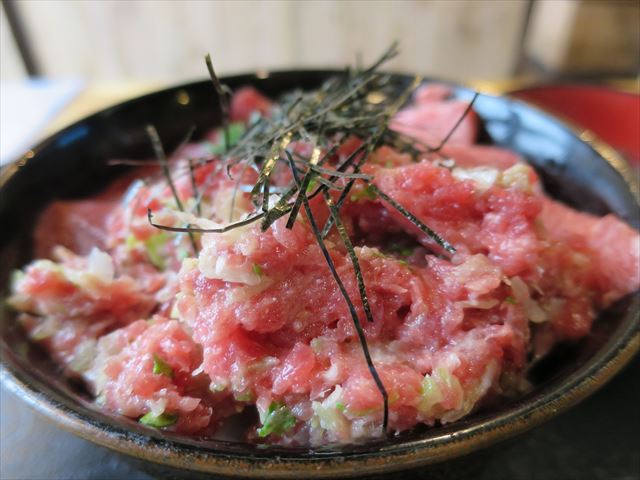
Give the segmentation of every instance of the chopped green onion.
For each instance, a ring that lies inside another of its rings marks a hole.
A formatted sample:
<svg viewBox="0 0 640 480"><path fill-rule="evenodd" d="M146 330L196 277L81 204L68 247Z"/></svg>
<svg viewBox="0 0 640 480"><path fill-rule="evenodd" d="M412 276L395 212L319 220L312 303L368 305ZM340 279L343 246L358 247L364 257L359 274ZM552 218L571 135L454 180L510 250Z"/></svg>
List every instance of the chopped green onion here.
<svg viewBox="0 0 640 480"><path fill-rule="evenodd" d="M178 420L178 415L173 414L163 413L159 415L155 415L151 412L149 412L143 416L139 419L139 423L149 426L157 428L164 428L173 425Z"/></svg>
<svg viewBox="0 0 640 480"><path fill-rule="evenodd" d="M240 122L231 123L228 128L229 148L234 146L240 139L245 132L245 128L244 124ZM224 135L221 135L217 142L217 143L210 145L209 149L212 154L216 155L220 155L226 152L227 147Z"/></svg>
<svg viewBox="0 0 640 480"><path fill-rule="evenodd" d="M281 435L291 429L296 424L296 418L285 405L276 403L275 402L270 405L262 427L258 431L259 437L265 437L271 434Z"/></svg>
<svg viewBox="0 0 640 480"><path fill-rule="evenodd" d="M377 196L376 192L371 186L367 184L367 185L357 192L353 193L350 197L351 202L356 202L364 199L371 200L376 200Z"/></svg>
<svg viewBox="0 0 640 480"><path fill-rule="evenodd" d="M349 410L350 414L354 416L361 417L365 417L370 415L380 410L381 409L373 407L371 408L360 410Z"/></svg>
<svg viewBox="0 0 640 480"><path fill-rule="evenodd" d="M263 274L263 270L261 266L257 264L253 264L252 268L254 273L259 276L261 277Z"/></svg>
<svg viewBox="0 0 640 480"><path fill-rule="evenodd" d="M312 350L316 353L318 353L322 351L325 347L325 341L323 338L317 337L313 339L312 339L310 343L310 346Z"/></svg>
<svg viewBox="0 0 640 480"><path fill-rule="evenodd" d="M212 383L209 387L209 389L210 391L215 393L224 391L227 387L228 386L222 383Z"/></svg>
<svg viewBox="0 0 640 480"><path fill-rule="evenodd" d="M388 257L385 253L381 251L376 247L372 247L367 250L368 254L373 257L378 258L388 258Z"/></svg>
<svg viewBox="0 0 640 480"><path fill-rule="evenodd" d="M234 394L234 397L236 401L243 402L249 402L253 400L253 395L251 391L245 391L245 392Z"/></svg>
<svg viewBox="0 0 640 480"><path fill-rule="evenodd" d="M141 244L141 243L134 234L129 234L125 240L125 244L127 248L128 249L132 249Z"/></svg>
<svg viewBox="0 0 640 480"><path fill-rule="evenodd" d="M161 359L158 355L154 354L153 357L153 373L155 374L164 375L168 377L173 378L174 373L172 368L165 361Z"/></svg>
<svg viewBox="0 0 640 480"><path fill-rule="evenodd" d="M309 182L306 190L306 194L308 195L312 193L316 188L318 184L317 180L316 180L312 178Z"/></svg>
<svg viewBox="0 0 640 480"><path fill-rule="evenodd" d="M397 254L402 257L408 257L413 254L415 249L411 247L399 245L397 244L392 244L386 249L389 251Z"/></svg>
<svg viewBox="0 0 640 480"><path fill-rule="evenodd" d="M338 411L344 412L346 407L345 406L343 403L338 402L335 406Z"/></svg>
<svg viewBox="0 0 640 480"><path fill-rule="evenodd" d="M516 299L513 297L509 296L505 298L505 300L506 302L512 304L516 304L518 303Z"/></svg>
<svg viewBox="0 0 640 480"><path fill-rule="evenodd" d="M432 408L437 404L442 401L443 397L442 393L435 379L430 374L426 374L422 382L421 389L421 400L418 406L419 411L427 414L431 414Z"/></svg>
<svg viewBox="0 0 640 480"><path fill-rule="evenodd" d="M179 247L176 251L176 255L179 260L183 260L189 257L190 252L186 248L182 247Z"/></svg>
<svg viewBox="0 0 640 480"><path fill-rule="evenodd" d="M165 259L161 252L162 248L164 247L169 239L169 235L163 232L150 236L144 243L145 247L146 247L149 259L154 266L160 270L164 270L166 266Z"/></svg>
<svg viewBox="0 0 640 480"><path fill-rule="evenodd" d="M11 289L14 290L17 288L17 284L19 283L21 279L25 277L25 273L18 269L16 269L11 272L10 281Z"/></svg>

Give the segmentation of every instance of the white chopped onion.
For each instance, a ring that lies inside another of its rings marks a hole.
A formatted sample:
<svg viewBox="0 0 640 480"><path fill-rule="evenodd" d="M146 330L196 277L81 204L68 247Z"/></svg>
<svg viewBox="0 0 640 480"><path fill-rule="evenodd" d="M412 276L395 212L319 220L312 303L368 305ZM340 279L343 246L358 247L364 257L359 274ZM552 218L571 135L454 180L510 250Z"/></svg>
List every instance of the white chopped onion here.
<svg viewBox="0 0 640 480"><path fill-rule="evenodd" d="M160 398L153 400L149 400L148 405L152 414L157 417L163 414L166 408L167 400L166 398Z"/></svg>
<svg viewBox="0 0 640 480"><path fill-rule="evenodd" d="M530 174L530 168L526 165L519 163L502 172L501 181L501 185L506 188L514 187L514 188L525 191L531 191Z"/></svg>
<svg viewBox="0 0 640 480"><path fill-rule="evenodd" d="M95 276L105 283L113 282L115 273L113 261L110 255L95 247L94 246L88 258L87 270Z"/></svg>
<svg viewBox="0 0 640 480"><path fill-rule="evenodd" d="M251 208L251 203L248 196L240 195L235 195L235 202L234 200L234 188L224 188L217 191L212 202L212 209L216 219L223 223L239 221ZM274 203L274 199L270 198L270 203ZM231 212L232 205L233 203L233 212Z"/></svg>
<svg viewBox="0 0 640 480"><path fill-rule="evenodd" d="M320 402L316 401L312 402L312 407L315 417L321 428L332 433L339 438L348 438L350 431L350 425L343 412L337 408L342 396L342 389L340 385L337 385L334 390L324 401Z"/></svg>
<svg viewBox="0 0 640 480"><path fill-rule="evenodd" d="M462 308L490 309L494 307L500 302L496 299L472 299L474 300L462 301L458 303Z"/></svg>
<svg viewBox="0 0 640 480"><path fill-rule="evenodd" d="M528 287L524 281L519 277L515 276L510 279L510 285L515 299L519 302L523 302L529 298L530 298L530 295Z"/></svg>
<svg viewBox="0 0 640 480"><path fill-rule="evenodd" d="M530 299L524 304L525 311L529 320L534 323L542 323L548 320L547 313L540 306L537 301Z"/></svg>
<svg viewBox="0 0 640 480"><path fill-rule="evenodd" d="M529 320L534 323L542 323L548 320L548 316L544 309L536 301L531 298L529 289L526 283L519 277L511 277L511 286L514 297L522 306L528 319Z"/></svg>
<svg viewBox="0 0 640 480"><path fill-rule="evenodd" d="M333 362L332 361L330 368L323 373L323 377L327 382L331 383L335 383L338 379L339 374L340 372L337 363Z"/></svg>
<svg viewBox="0 0 640 480"><path fill-rule="evenodd" d="M215 256L203 251L198 258L200 272L207 278L250 285L258 285L261 281L261 277L253 271L252 265L243 265L242 267L230 266L228 260L228 256Z"/></svg>
<svg viewBox="0 0 640 480"><path fill-rule="evenodd" d="M481 167L465 168L456 167L452 171L452 175L459 180L469 180L473 181L477 188L481 191L485 191L487 190L497 183L500 177L500 171L494 168L482 166Z"/></svg>
<svg viewBox="0 0 640 480"><path fill-rule="evenodd" d="M52 317L47 317L33 329L30 333L30 338L36 341L40 341L52 336L60 329L60 323L57 317L51 316Z"/></svg>
<svg viewBox="0 0 640 480"><path fill-rule="evenodd" d="M73 357L69 365L70 369L78 373L83 373L87 371L91 368L97 353L97 341L90 339L86 340L76 347Z"/></svg>

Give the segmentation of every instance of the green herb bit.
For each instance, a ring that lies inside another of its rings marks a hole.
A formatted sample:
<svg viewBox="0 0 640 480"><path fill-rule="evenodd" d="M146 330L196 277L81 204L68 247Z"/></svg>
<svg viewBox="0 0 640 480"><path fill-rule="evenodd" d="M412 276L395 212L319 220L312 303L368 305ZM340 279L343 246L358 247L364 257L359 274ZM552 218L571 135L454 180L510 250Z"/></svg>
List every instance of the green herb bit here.
<svg viewBox="0 0 640 480"><path fill-rule="evenodd" d="M237 394L233 394L236 401L243 402L250 402L254 399L252 392L248 391Z"/></svg>
<svg viewBox="0 0 640 480"><path fill-rule="evenodd" d="M344 404L340 402L337 402L335 406L338 411L344 412L346 408Z"/></svg>
<svg viewBox="0 0 640 480"><path fill-rule="evenodd" d="M144 243L145 247L146 247L149 259L154 266L160 270L164 270L166 267L165 259L161 251L170 237L166 233L163 232L150 236Z"/></svg>
<svg viewBox="0 0 640 480"><path fill-rule="evenodd" d="M221 155L225 153L228 149L236 145L246 130L244 124L240 122L234 122L229 125L228 130L228 135L229 143L227 146L226 139L227 137L225 135L221 135L216 144L210 144L209 149L210 153L214 155Z"/></svg>
<svg viewBox="0 0 640 480"><path fill-rule="evenodd" d="M518 303L516 299L513 297L509 296L505 298L505 300L507 303L514 304L514 305Z"/></svg>
<svg viewBox="0 0 640 480"><path fill-rule="evenodd" d="M415 248L407 246L397 245L399 244L393 244L388 247L388 251L389 251L398 255L404 258L408 257L414 253L415 249Z"/></svg>
<svg viewBox="0 0 640 480"><path fill-rule="evenodd" d="M281 435L293 428L296 423L296 418L285 405L276 403L275 402L270 405L262 427L258 431L259 437L265 437L271 434Z"/></svg>
<svg viewBox="0 0 640 480"><path fill-rule="evenodd" d="M164 375L170 378L173 378L174 372L170 365L169 365L157 355L155 353L153 356L153 373L155 374Z"/></svg>
<svg viewBox="0 0 640 480"><path fill-rule="evenodd" d="M253 264L252 268L254 273L259 276L262 277L263 273L263 268L258 264Z"/></svg>
<svg viewBox="0 0 640 480"><path fill-rule="evenodd" d="M306 194L308 195L312 193L315 189L317 187L318 183L316 179L312 178L309 182L306 190Z"/></svg>
<svg viewBox="0 0 640 480"><path fill-rule="evenodd" d="M387 247L388 251L397 255L401 257L406 258L412 255L416 248L404 245L397 243L393 243Z"/></svg>
<svg viewBox="0 0 640 480"><path fill-rule="evenodd" d="M213 383L209 386L209 390L214 393L221 392L227 389L227 385L222 383Z"/></svg>
<svg viewBox="0 0 640 480"><path fill-rule="evenodd" d="M178 260L183 260L189 257L189 252L186 248L182 247L181 247L177 249L176 254Z"/></svg>
<svg viewBox="0 0 640 480"><path fill-rule="evenodd" d="M372 201L377 199L377 195L374 189L368 184L360 190L354 193L350 197L351 202L357 202L364 199L370 200Z"/></svg>
<svg viewBox="0 0 640 480"><path fill-rule="evenodd" d="M172 178L168 161L163 146L156 128L152 125L147 125L146 129L154 152L157 160L160 164L164 175L170 188L175 201L176 205L180 211L185 212L184 208L179 196ZM192 232L189 232L189 235L193 250L195 255L197 255L197 246Z"/></svg>
<svg viewBox="0 0 640 480"><path fill-rule="evenodd" d="M19 282L25 277L25 273L18 269L16 269L11 272L10 281L11 288L14 290L16 289Z"/></svg>
<svg viewBox="0 0 640 480"><path fill-rule="evenodd" d="M135 235L131 234L126 237L125 242L126 247L131 250L141 243L137 238Z"/></svg>
<svg viewBox="0 0 640 480"><path fill-rule="evenodd" d="M163 413L159 415L155 415L150 411L138 420L141 424L157 428L165 428L174 424L178 419L178 415L173 414Z"/></svg>

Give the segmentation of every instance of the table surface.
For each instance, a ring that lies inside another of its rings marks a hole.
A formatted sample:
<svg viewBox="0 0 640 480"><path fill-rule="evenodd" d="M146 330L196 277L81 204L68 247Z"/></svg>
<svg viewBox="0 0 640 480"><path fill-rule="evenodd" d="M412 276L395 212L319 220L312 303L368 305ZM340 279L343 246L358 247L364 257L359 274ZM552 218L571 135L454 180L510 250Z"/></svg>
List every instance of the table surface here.
<svg viewBox="0 0 640 480"><path fill-rule="evenodd" d="M640 478L640 359L638 356L626 369L601 390L574 408L534 430L496 446L455 461L396 475L391 478L409 478L454 479L458 478L543 480L550 479L597 479L636 480ZM0 389L0 479L120 479L145 480L168 476L156 471L151 475L124 457L61 430L33 412L5 389ZM114 102L157 88L159 84L129 84L94 87L85 90L49 127L43 134L52 132L73 121ZM484 91L497 88L485 86Z"/></svg>

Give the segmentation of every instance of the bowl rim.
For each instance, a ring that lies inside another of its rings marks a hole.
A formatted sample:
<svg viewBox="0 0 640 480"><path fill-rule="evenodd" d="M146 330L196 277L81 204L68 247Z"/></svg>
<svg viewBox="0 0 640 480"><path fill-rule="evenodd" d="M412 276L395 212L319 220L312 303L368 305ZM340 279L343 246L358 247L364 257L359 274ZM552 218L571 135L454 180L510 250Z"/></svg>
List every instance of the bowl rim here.
<svg viewBox="0 0 640 480"><path fill-rule="evenodd" d="M37 386L39 381L28 380L5 359L4 347L0 353L0 383L38 413L63 429L84 439L138 459L175 468L204 473L265 478L294 478L303 473L311 478L321 478L383 473L431 464L461 456L527 431L568 409L600 388L625 366L640 349L640 309L618 329L616 336L607 340L588 362L563 380L562 386L556 386L524 403L511 407L493 418L427 438L408 441L362 452L345 452L311 453L307 456L270 455L268 451L251 454L237 454L206 449L171 439L161 438L150 432L144 434L136 433L122 424L113 425L94 419L51 398ZM509 97L509 101L518 103L556 122L590 147L622 177L640 207L640 192L632 167L612 148L591 132L537 105ZM17 161L5 165L0 171L0 188L40 150L44 148L60 134L82 122L118 108L202 83L198 80L161 89L117 103L80 119L43 139ZM329 74L341 72L337 70L300 69L270 71L269 75ZM221 78L225 80L242 78L259 80L263 77L254 72ZM454 82L440 81L455 87L462 87ZM392 75L408 76L402 73L386 72Z"/></svg>

